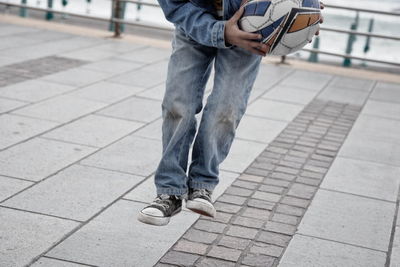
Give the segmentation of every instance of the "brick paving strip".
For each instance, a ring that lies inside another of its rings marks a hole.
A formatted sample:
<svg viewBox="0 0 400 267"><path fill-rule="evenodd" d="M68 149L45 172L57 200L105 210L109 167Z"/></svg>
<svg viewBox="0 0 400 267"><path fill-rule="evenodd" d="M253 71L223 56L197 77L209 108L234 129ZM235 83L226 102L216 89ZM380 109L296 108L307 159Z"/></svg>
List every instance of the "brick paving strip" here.
<svg viewBox="0 0 400 267"><path fill-rule="evenodd" d="M81 60L54 56L48 56L40 58L29 60L0 67L0 87L1 87L28 80L37 78L54 73L83 65L89 62Z"/></svg>
<svg viewBox="0 0 400 267"><path fill-rule="evenodd" d="M318 188L361 110L361 106L322 101L317 99L311 102L279 135L217 200L215 206L218 212L217 218L213 219L201 216L161 259L155 266L262 266L266 267L277 266L300 221Z"/></svg>

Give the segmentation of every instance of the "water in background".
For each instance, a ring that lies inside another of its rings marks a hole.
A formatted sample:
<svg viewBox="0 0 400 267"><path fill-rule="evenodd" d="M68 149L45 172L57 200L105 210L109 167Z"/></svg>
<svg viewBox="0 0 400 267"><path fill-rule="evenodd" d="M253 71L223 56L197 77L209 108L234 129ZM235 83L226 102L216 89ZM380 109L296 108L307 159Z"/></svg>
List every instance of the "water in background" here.
<svg viewBox="0 0 400 267"><path fill-rule="evenodd" d="M367 54L364 54L364 48L366 41L366 37L358 36L354 45L352 54L356 56L365 57L396 62L400 62L400 41L394 41L385 39L371 38L370 49ZM374 18L374 24L373 33L396 36L400 36L400 21L399 17L393 16L375 15L370 13L360 13L360 18L358 31L368 32L369 19ZM338 0L325 0L324 3L338 5L376 10L391 11L395 11L400 12L400 0ZM138 12L136 4L128 4L125 17L130 20L135 20L139 19L140 21L165 25L170 23L166 21L160 8L144 6ZM328 8L323 12L324 18L324 26L342 29L350 29L350 25L354 22L356 12L337 9ZM322 31L320 37L320 49L327 51L341 53L345 52L348 36L345 34ZM90 15L105 17L110 17L111 11L111 0L91 0L91 4L89 5ZM72 12L85 14L88 6L86 0L69 0L65 10ZM45 7L47 2L46 0L27 0L29 5ZM341 58L320 55L320 59L339 62ZM62 10L61 0L54 0L54 8L58 10ZM296 57L307 58L309 53L303 52L292 55ZM7 0L13 3L20 3L20 0ZM156 0L147 0L150 2L156 2ZM312 43L306 46L312 48Z"/></svg>

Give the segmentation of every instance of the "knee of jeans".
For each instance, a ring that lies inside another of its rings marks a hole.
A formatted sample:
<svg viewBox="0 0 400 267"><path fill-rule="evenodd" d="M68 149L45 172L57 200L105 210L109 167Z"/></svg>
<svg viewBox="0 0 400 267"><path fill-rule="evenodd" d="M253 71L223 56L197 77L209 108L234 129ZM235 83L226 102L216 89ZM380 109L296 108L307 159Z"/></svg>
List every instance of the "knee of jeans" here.
<svg viewBox="0 0 400 267"><path fill-rule="evenodd" d="M224 125L228 127L236 127L237 116L235 110L232 108L227 108L223 110L219 110L221 111L217 112L216 117L218 123Z"/></svg>
<svg viewBox="0 0 400 267"><path fill-rule="evenodd" d="M189 106L189 107L178 102L171 102L167 103L163 103L162 106L164 117L168 117L174 119L181 119L190 118L195 115L194 114L194 108Z"/></svg>

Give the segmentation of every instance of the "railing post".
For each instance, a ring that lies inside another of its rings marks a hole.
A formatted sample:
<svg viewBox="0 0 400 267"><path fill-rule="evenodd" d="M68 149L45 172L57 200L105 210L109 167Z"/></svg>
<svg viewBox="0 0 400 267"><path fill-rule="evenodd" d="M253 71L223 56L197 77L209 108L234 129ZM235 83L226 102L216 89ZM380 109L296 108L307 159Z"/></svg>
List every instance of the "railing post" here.
<svg viewBox="0 0 400 267"><path fill-rule="evenodd" d="M87 1L86 12L88 14L90 14L90 8L91 0L87 0L86 3Z"/></svg>
<svg viewBox="0 0 400 267"><path fill-rule="evenodd" d="M20 10L20 16L22 17L26 17L27 15L27 9L25 7L21 7ZM21 0L21 4L27 5L25 4L27 4L27 0Z"/></svg>
<svg viewBox="0 0 400 267"><path fill-rule="evenodd" d="M64 12L68 3L68 0L62 0L62 8ZM62 18L65 19L68 17L66 14L62 14Z"/></svg>
<svg viewBox="0 0 400 267"><path fill-rule="evenodd" d="M46 14L46 20L52 20L54 17L53 13L51 11L47 11ZM52 8L53 6L53 0L48 0L47 2L47 6L48 8Z"/></svg>
<svg viewBox="0 0 400 267"><path fill-rule="evenodd" d="M355 34L351 33L350 32L347 44L345 53L347 54L345 55L351 55L353 47L354 41L355 43L356 38ZM359 21L359 13L357 12L355 20L352 24L350 29L354 31L357 30ZM350 67L351 65L351 59L347 57L346 57L343 62L343 66L346 67Z"/></svg>
<svg viewBox="0 0 400 267"><path fill-rule="evenodd" d="M140 21L140 14L139 16L140 12L141 8L142 8L142 4L138 3L136 8L137 12L137 15L135 20L138 21ZM140 1L142 0L138 0Z"/></svg>
<svg viewBox="0 0 400 267"><path fill-rule="evenodd" d="M308 60L310 62L318 62L318 53L316 52L311 52ZM313 44L313 49L319 49L319 42L320 40L318 35L315 39L314 43Z"/></svg>
<svg viewBox="0 0 400 267"><path fill-rule="evenodd" d="M119 0L115 0L114 18L119 19L120 19L120 2ZM114 24L114 37L116 38L120 37L120 31L121 31L120 27L120 23L117 21L115 21Z"/></svg>

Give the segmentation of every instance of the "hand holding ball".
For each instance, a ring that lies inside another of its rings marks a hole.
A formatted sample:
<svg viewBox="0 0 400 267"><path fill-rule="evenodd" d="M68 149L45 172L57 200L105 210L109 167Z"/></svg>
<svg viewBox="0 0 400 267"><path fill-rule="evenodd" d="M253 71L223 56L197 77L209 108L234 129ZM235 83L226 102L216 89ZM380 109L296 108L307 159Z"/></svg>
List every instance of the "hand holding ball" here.
<svg viewBox="0 0 400 267"><path fill-rule="evenodd" d="M320 9L324 7L317 0L251 0L243 5L244 10L239 22L239 28L243 31L261 36L262 47L256 49L261 50L267 54L276 55L286 55L299 50L312 40L313 35L318 34L319 28L319 24L322 18Z"/></svg>

